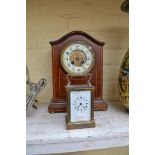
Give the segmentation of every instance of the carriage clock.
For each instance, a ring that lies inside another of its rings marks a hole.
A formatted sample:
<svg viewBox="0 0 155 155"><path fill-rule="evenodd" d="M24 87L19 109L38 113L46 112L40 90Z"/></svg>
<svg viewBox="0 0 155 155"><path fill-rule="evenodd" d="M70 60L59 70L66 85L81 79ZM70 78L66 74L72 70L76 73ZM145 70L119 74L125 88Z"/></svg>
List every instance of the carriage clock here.
<svg viewBox="0 0 155 155"><path fill-rule="evenodd" d="M84 32L80 31L72 31L61 38L55 41L51 41L50 44L52 47L52 80L53 92L51 102L48 108L49 113L56 112L64 112L66 111L67 95L65 87L67 84L67 80L66 78L67 74L71 74L70 81L71 79L73 85L82 85L86 83L88 81L89 77L84 75L86 75L90 72L92 77L90 83L95 87L94 94L94 100L93 107L94 105L94 110L103 110L103 111L107 110L108 106L106 102L102 99L103 93L103 45L106 43L98 41L91 36Z"/></svg>
<svg viewBox="0 0 155 155"><path fill-rule="evenodd" d="M87 85L71 85L71 83L69 79L69 76L74 76L72 75L67 74L67 78L68 84L66 85L67 101L67 109L66 122L66 126L68 130L72 129L76 129L87 128L95 127L94 115L93 106L93 95L95 87L91 85L90 81L91 77L91 74L88 74L90 78L87 83Z"/></svg>

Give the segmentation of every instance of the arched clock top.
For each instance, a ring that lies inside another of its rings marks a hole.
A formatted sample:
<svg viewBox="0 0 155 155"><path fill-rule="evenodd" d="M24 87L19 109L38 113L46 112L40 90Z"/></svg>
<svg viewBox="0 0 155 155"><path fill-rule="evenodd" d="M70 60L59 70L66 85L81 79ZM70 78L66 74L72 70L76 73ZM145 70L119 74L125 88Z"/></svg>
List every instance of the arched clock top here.
<svg viewBox="0 0 155 155"><path fill-rule="evenodd" d="M84 37L90 40L98 45L103 46L105 43L101 41L99 41L85 32L81 31L73 31L71 32L70 32L65 35L59 39L54 41L51 41L49 42L51 46L58 44L62 42L68 38L74 36L75 35L79 35Z"/></svg>

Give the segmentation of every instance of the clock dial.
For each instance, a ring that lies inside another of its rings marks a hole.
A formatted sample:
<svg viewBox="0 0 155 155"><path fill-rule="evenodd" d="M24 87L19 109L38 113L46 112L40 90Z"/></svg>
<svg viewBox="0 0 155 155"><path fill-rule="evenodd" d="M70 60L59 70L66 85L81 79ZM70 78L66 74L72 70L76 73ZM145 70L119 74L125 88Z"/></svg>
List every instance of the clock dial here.
<svg viewBox="0 0 155 155"><path fill-rule="evenodd" d="M90 115L91 117L91 92L89 91L72 91L71 94L70 102L71 106L71 122L84 121L89 121L91 120Z"/></svg>
<svg viewBox="0 0 155 155"><path fill-rule="evenodd" d="M76 75L78 76L83 75L89 72L92 68L94 64L95 60L95 55L93 50L92 47L82 42L75 42L70 44L62 51L61 58L61 63L63 67L66 72L72 74L72 75Z"/></svg>

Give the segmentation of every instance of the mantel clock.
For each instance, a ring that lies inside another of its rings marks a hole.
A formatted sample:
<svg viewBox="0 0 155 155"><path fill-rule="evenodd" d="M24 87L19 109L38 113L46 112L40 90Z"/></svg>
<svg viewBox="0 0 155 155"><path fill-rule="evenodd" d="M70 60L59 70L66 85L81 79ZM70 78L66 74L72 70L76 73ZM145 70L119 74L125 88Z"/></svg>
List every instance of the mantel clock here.
<svg viewBox="0 0 155 155"><path fill-rule="evenodd" d="M83 75L85 75L89 73L91 73L92 77L91 81L90 81L95 88L94 95L94 110L107 110L108 104L102 99L103 93L103 45L106 43L98 41L91 36L84 32L80 31L74 31L67 34L61 38L55 41L51 41L50 44L52 47L52 82L53 90L52 99L50 104L48 108L49 113L56 112L65 112L66 110L66 105L67 101L66 99L67 93L66 95L65 85L67 85L66 75L69 74L76 77L71 77L72 84L75 85L80 85L85 84L87 80L88 82L88 77Z"/></svg>

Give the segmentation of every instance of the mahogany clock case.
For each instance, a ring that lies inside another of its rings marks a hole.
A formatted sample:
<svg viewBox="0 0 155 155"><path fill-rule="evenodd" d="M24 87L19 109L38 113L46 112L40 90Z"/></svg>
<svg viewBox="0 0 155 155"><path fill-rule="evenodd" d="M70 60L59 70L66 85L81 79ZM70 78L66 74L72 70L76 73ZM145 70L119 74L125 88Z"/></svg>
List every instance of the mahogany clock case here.
<svg viewBox="0 0 155 155"><path fill-rule="evenodd" d="M66 102L67 104L66 97L66 93L65 86L67 83L66 77L67 73L63 68L61 64L61 54L63 50L67 45L77 41L83 42L87 44L92 47L95 53L95 63L93 67L90 72L92 76L91 82L94 87L95 85L94 98L94 110L103 110L103 111L107 110L108 106L108 104L102 99L103 91L103 45L106 43L98 41L88 34L84 32L80 31L72 31L61 38L55 41L50 41L50 45L52 46L52 72L53 92L53 99L52 97L51 102L49 105L48 110L50 113L55 112L66 112ZM70 81L72 81L73 85L84 84L88 81L88 77L71 77Z"/></svg>

